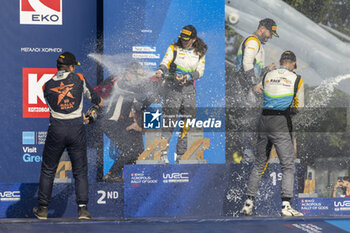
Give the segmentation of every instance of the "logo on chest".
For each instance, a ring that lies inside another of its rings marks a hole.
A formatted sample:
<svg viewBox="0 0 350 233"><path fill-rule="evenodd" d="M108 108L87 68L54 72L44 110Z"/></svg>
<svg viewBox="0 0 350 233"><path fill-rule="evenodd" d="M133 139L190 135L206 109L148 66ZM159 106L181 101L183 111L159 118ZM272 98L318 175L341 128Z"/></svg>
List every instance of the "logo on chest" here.
<svg viewBox="0 0 350 233"><path fill-rule="evenodd" d="M75 102L73 101L74 97L71 92L71 91L73 88L74 84L69 84L65 85L62 81L60 84L60 85L54 88L49 89L54 92L58 93L58 100L57 104L61 109L62 110L70 109L74 107Z"/></svg>

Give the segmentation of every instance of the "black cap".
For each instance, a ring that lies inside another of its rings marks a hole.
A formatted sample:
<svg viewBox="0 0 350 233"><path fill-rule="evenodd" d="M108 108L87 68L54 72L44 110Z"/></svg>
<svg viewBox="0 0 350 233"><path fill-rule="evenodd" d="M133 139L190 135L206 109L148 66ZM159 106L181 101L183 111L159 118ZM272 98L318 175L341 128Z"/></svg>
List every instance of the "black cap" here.
<svg viewBox="0 0 350 233"><path fill-rule="evenodd" d="M288 50L288 51L283 52L280 59L280 63L282 63L282 61L287 60L295 61L296 63L296 56L293 52ZM295 65L295 70L297 67L297 65Z"/></svg>
<svg viewBox="0 0 350 233"><path fill-rule="evenodd" d="M76 61L76 57L72 53L68 52L65 52L63 53L59 56L57 60L57 64L70 65L81 65L79 64L81 63Z"/></svg>
<svg viewBox="0 0 350 233"><path fill-rule="evenodd" d="M279 37L279 35L277 33L277 25L274 20L273 20L269 18L266 18L262 20L259 23L259 27L262 26L263 26L271 32L275 37Z"/></svg>
<svg viewBox="0 0 350 233"><path fill-rule="evenodd" d="M191 25L188 25L184 27L183 28L179 36L179 38L183 39L184 40L189 40L197 37L197 32L195 27Z"/></svg>

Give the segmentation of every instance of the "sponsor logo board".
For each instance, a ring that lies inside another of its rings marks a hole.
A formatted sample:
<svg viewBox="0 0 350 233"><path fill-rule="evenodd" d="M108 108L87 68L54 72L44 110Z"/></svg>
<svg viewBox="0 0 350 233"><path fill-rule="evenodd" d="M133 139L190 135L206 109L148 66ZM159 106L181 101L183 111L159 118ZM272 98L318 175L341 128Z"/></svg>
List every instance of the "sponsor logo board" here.
<svg viewBox="0 0 350 233"><path fill-rule="evenodd" d="M20 0L20 24L41 25L62 25L62 0Z"/></svg>
<svg viewBox="0 0 350 233"><path fill-rule="evenodd" d="M44 98L43 92L43 88L44 84L56 74L57 70L56 68L23 68L23 118L48 118L50 114L49 115L49 110Z"/></svg>

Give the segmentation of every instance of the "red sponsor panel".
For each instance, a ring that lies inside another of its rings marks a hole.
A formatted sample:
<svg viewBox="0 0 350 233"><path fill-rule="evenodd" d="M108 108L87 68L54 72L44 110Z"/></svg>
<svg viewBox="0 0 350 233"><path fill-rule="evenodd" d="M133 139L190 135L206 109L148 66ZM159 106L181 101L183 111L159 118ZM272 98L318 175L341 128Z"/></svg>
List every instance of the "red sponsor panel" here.
<svg viewBox="0 0 350 233"><path fill-rule="evenodd" d="M57 70L56 68L23 68L23 118L47 118L50 116L48 107L45 101L43 93L43 88L44 84L56 74Z"/></svg>

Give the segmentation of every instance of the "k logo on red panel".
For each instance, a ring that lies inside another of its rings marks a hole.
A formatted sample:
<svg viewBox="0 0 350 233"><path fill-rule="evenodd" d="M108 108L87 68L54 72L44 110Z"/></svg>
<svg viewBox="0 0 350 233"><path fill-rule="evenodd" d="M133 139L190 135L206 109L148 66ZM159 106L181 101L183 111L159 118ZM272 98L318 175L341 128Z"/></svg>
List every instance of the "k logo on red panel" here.
<svg viewBox="0 0 350 233"><path fill-rule="evenodd" d="M43 85L56 74L57 70L56 68L23 68L23 118L47 118L50 116L48 107L45 101L43 93Z"/></svg>

